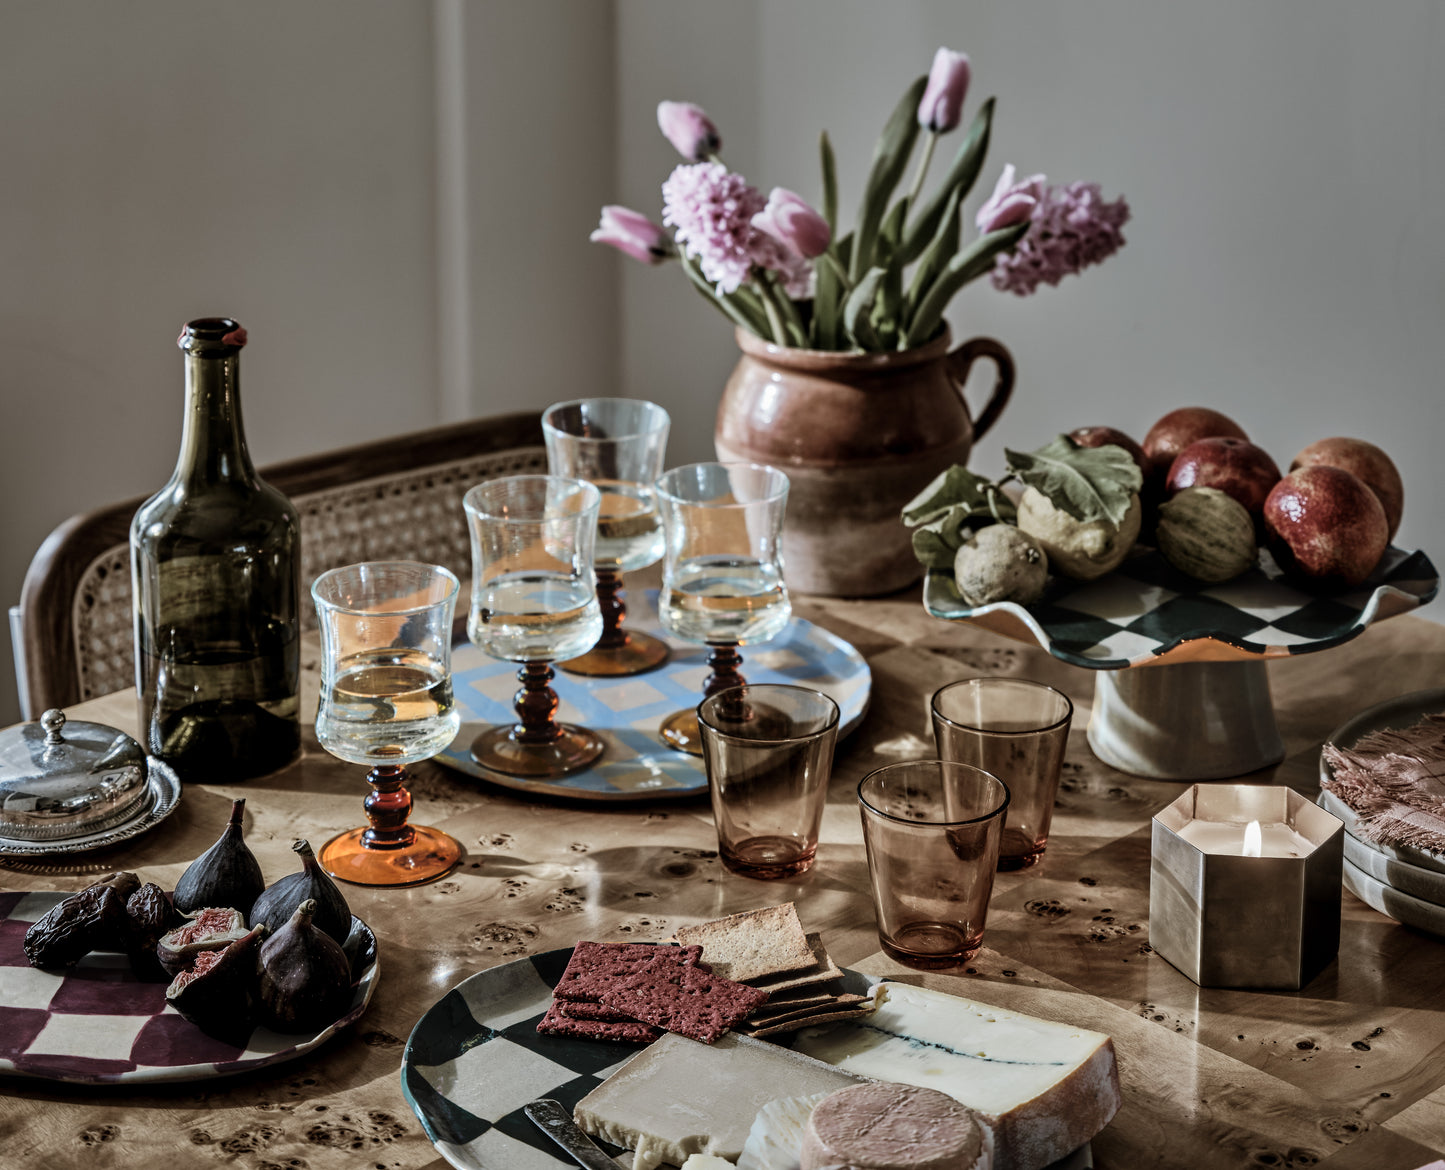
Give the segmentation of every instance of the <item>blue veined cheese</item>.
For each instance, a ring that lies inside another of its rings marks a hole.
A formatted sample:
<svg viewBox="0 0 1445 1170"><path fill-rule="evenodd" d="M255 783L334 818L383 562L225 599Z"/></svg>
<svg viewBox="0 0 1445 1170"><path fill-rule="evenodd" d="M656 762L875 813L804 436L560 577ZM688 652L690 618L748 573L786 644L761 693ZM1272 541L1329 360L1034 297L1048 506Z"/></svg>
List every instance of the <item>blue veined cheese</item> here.
<svg viewBox="0 0 1445 1170"><path fill-rule="evenodd" d="M897 983L883 983L879 1008L870 1016L823 1030L811 1029L799 1033L793 1049L862 1077L938 1089L986 1117L996 1134L995 1164L999 1170L1039 1170L1084 1144L1112 1119L1121 1102L1113 1040L1101 1033L1051 1022L938 992Z"/></svg>

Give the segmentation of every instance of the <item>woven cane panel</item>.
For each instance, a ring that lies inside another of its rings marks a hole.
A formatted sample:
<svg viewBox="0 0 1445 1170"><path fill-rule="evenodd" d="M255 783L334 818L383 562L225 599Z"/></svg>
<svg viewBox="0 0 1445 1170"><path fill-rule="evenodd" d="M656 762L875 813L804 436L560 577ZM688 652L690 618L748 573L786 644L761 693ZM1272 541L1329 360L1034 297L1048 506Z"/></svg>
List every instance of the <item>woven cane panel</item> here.
<svg viewBox="0 0 1445 1170"><path fill-rule="evenodd" d="M470 543L461 501L467 489L477 483L505 476L545 472L547 464L544 447L514 449L431 466L295 497L302 534L302 628L315 629L316 617L309 595L310 582L327 569L368 560L406 559L444 565L465 581L470 575ZM128 545L122 544L106 551L88 566L73 597L72 620L76 651L76 668L83 700L134 686L133 625Z"/></svg>

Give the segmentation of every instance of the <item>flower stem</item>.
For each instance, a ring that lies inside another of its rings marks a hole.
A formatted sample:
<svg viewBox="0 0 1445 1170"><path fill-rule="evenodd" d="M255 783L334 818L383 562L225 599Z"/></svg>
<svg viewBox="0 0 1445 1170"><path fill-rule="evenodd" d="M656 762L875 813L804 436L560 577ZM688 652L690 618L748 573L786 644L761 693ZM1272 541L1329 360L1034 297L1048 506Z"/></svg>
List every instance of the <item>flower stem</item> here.
<svg viewBox="0 0 1445 1170"><path fill-rule="evenodd" d="M758 281L762 300L768 319L773 341L782 346L788 346L787 333L781 311L772 287L769 283L766 272L758 271Z"/></svg>
<svg viewBox="0 0 1445 1170"><path fill-rule="evenodd" d="M769 309L770 323L775 311L779 316L774 325L783 325L778 337L779 344L802 348L807 346L806 330L796 306L781 287L774 272L765 269L758 271L759 284L765 290L764 303Z"/></svg>
<svg viewBox="0 0 1445 1170"><path fill-rule="evenodd" d="M831 249L822 253L820 258L828 264L837 277L844 295L852 289L846 271Z"/></svg>
<svg viewBox="0 0 1445 1170"><path fill-rule="evenodd" d="M918 196L922 187L939 137L939 133L929 130L920 158L918 167L908 197L908 208L916 207Z"/></svg>

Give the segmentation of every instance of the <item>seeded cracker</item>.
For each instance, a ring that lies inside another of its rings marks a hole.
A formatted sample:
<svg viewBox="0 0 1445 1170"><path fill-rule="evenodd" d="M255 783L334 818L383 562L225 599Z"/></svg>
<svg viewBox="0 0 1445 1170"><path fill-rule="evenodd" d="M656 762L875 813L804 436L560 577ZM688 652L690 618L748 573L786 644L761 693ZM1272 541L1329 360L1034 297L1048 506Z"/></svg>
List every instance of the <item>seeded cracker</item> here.
<svg viewBox="0 0 1445 1170"><path fill-rule="evenodd" d="M675 935L681 944L701 944L707 962L717 973L733 980L744 981L796 971L813 966L816 958L791 902L778 906L749 911L698 925L679 928Z"/></svg>
<svg viewBox="0 0 1445 1170"><path fill-rule="evenodd" d="M712 973L656 957L635 974L613 983L600 997L603 1004L641 1020L710 1045L767 1000L767 993Z"/></svg>
<svg viewBox="0 0 1445 1170"><path fill-rule="evenodd" d="M643 965L660 956L677 965L695 965L699 960L702 949L698 946L657 946L646 944L581 941L576 944L568 964L554 989L555 1000L598 1002L601 992L618 980L632 975Z"/></svg>

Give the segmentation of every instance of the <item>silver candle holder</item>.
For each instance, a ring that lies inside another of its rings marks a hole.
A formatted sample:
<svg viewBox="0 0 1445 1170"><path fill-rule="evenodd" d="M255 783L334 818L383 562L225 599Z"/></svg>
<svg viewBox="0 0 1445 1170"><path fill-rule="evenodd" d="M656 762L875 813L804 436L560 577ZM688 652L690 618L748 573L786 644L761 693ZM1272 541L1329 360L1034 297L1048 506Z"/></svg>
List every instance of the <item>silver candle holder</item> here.
<svg viewBox="0 0 1445 1170"><path fill-rule="evenodd" d="M1150 903L1150 944L1159 954L1200 986L1298 990L1328 965L1339 950L1343 848L1343 822L1289 788L1196 783L1152 820ZM1259 854L1245 855L1247 833L1259 841Z"/></svg>

